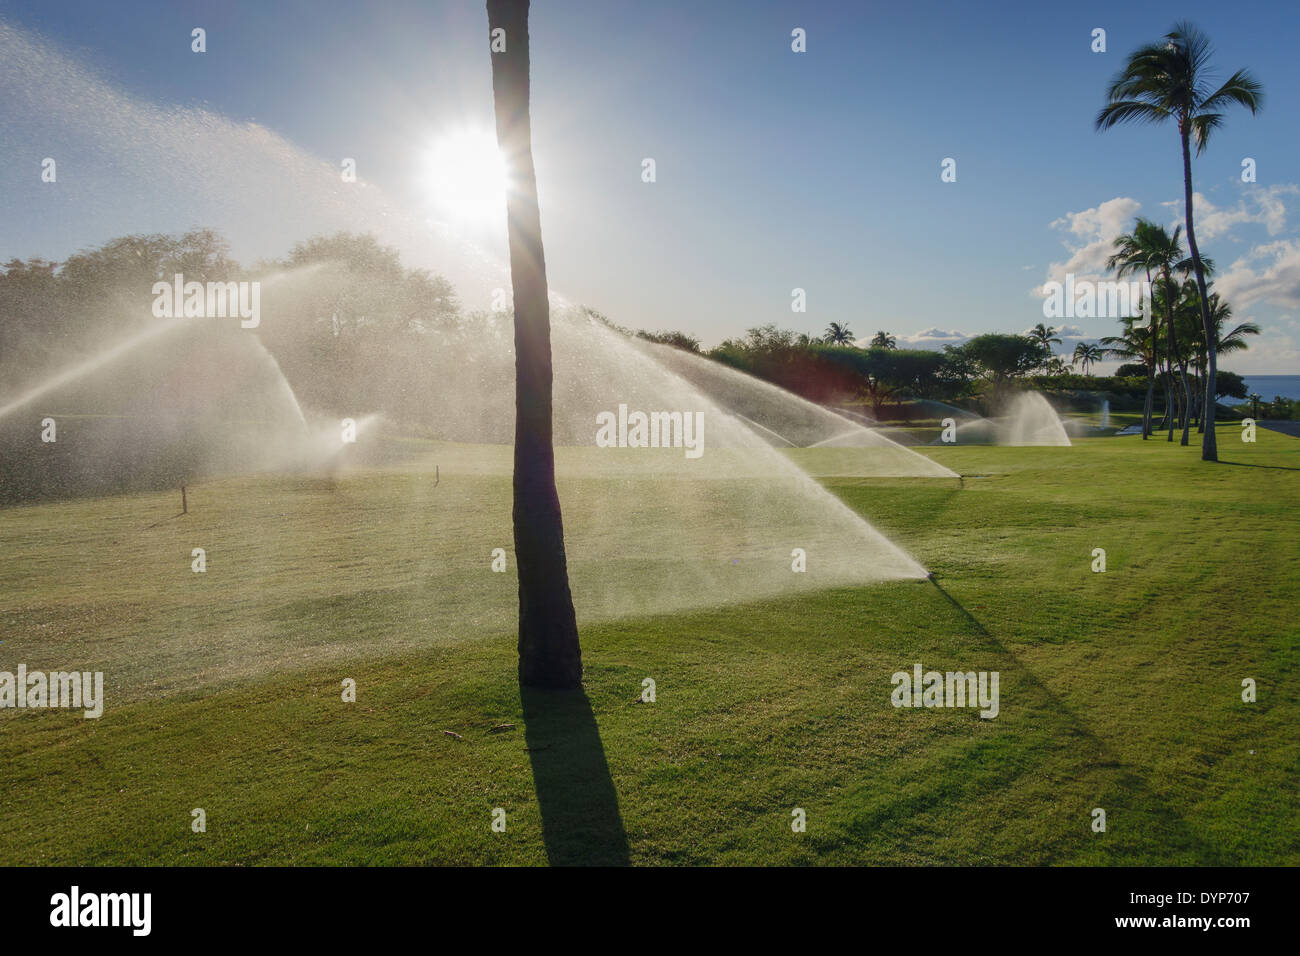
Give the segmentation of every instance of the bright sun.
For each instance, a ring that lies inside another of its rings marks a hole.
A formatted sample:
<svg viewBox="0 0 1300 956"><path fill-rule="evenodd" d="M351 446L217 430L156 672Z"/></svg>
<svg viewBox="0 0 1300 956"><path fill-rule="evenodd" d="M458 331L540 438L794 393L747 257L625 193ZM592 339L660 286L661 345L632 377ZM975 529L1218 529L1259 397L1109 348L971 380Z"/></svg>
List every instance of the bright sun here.
<svg viewBox="0 0 1300 956"><path fill-rule="evenodd" d="M431 198L445 216L466 224L483 224L504 219L504 205L508 179L503 159L497 147L495 135L489 132L468 130L450 133L435 142L429 151L425 167L426 185Z"/></svg>

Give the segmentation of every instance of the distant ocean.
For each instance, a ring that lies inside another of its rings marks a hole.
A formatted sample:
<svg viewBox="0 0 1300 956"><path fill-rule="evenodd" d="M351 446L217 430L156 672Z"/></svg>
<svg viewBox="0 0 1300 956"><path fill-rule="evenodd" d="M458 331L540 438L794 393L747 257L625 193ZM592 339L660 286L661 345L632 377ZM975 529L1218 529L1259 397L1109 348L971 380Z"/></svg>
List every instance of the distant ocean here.
<svg viewBox="0 0 1300 956"><path fill-rule="evenodd" d="M1244 375L1247 394L1258 394L1263 401L1272 401L1277 395L1292 400L1300 400L1300 375L1286 375L1266 376ZM1223 404L1241 404L1243 400L1235 399L1225 399Z"/></svg>

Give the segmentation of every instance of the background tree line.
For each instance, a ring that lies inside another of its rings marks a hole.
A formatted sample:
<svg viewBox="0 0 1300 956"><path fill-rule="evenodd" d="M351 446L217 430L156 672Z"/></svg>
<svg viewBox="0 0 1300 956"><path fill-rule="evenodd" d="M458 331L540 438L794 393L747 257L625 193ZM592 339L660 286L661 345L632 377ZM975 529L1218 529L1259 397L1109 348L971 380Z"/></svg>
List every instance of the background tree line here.
<svg viewBox="0 0 1300 956"><path fill-rule="evenodd" d="M344 415L373 410L416 423L428 419L427 385L451 359L447 345L460 337L482 339L500 324L485 313L463 313L449 281L425 270L404 268L397 250L382 245L374 236L345 233L313 237L295 245L287 256L244 267L231 258L227 241L211 229L195 229L180 236L134 235L117 238L59 261L11 259L0 271L0 399L16 397L32 384L123 342L154 323L152 284L183 274L185 281L260 281L263 322L256 333L277 361L304 407Z"/></svg>
<svg viewBox="0 0 1300 956"><path fill-rule="evenodd" d="M180 236L136 235L117 238L57 263L37 258L7 262L0 276L0 398L12 398L27 386L147 327L152 321L152 284L182 273L189 282L261 280L264 321L257 333L281 367L303 406L340 416L373 409L412 426L432 425L437 412L426 399L469 349L456 348L459 341L509 354L512 339L502 316L463 310L449 281L426 270L404 268L399 253L370 235L344 233L313 237L296 244L285 257L243 267L231 257L227 241L210 229L195 229ZM1139 323L1107 341L1105 354L1131 359L1110 378L1076 374L1051 348L1060 342L1052 328L1040 325L1030 334L988 333L942 351L898 348L896 336L881 330L861 349L847 324L832 322L821 338L765 324L705 351L698 338L682 331L619 331L704 356L774 383L818 403L863 403L877 419L899 414L914 399L931 399L990 414L1004 391L1021 386L1058 394L1059 402L1094 406L1099 393L1109 396L1115 408L1140 406L1148 392L1171 396L1165 404L1177 409L1177 380L1171 375L1166 340ZM1175 290L1178 353L1172 369L1185 362L1194 380L1202 374L1204 345L1198 334L1194 284L1184 277ZM1218 394L1246 399L1245 384L1232 373L1218 372ZM1241 347L1253 326L1236 326L1219 337L1219 352ZM1098 345L1075 355L1085 368L1099 358ZM1232 312L1216 299L1215 312L1225 323ZM619 329L602 314L587 308L586 315ZM1165 308L1165 294L1157 284L1156 311ZM1275 402L1266 411L1291 412Z"/></svg>
<svg viewBox="0 0 1300 956"><path fill-rule="evenodd" d="M864 403L876 418L907 414L906 405L913 400L932 400L959 405L982 414L996 413L1001 399L1017 387L1055 393L1059 404L1073 404L1091 410L1103 394L1117 408L1140 408L1151 381L1147 366L1138 361L1122 365L1114 376L1077 375L1072 364L1052 352L1052 345L1061 343L1053 328L1041 325L1028 334L987 333L941 350L897 348L897 337L885 331L877 332L866 348L857 347L849 326L832 322L822 338L769 325L749 329L744 336L728 339L709 351L702 350L698 339L679 331L636 332L639 337L691 351L767 380L819 403ZM1245 383L1231 372L1219 372L1219 396L1246 398ZM1102 346L1088 345L1075 356L1088 357L1085 367L1100 359Z"/></svg>

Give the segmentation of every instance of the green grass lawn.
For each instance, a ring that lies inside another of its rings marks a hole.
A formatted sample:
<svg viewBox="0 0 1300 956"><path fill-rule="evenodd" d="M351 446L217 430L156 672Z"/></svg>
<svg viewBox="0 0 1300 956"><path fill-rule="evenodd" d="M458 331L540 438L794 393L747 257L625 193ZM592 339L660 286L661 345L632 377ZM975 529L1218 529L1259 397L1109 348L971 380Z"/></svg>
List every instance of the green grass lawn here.
<svg viewBox="0 0 1300 956"><path fill-rule="evenodd" d="M324 478L232 479L191 488L191 514L179 519L174 495L137 495L5 509L0 517L0 670L105 662L108 705L99 721L62 711L0 711L0 864L371 864L605 862L708 864L1300 864L1297 716L1300 440L1261 430L1253 446L1224 426L1219 466L1199 462L1199 449L1134 438L1084 439L1070 448L934 447L924 451L965 479L827 479L830 490L933 571L935 580L834 588L645 617L595 616L583 625L586 697L518 693L510 613L514 577L461 569L433 534L428 509L447 506L436 528L509 543L508 484L489 476L471 495L502 507L469 509L445 474L437 499L417 466ZM919 662L927 669L1000 671L1000 716L982 721L973 710L893 709L890 676ZM196 540L214 541L207 575L174 574ZM207 833L191 832L191 808L205 808ZM657 682L657 701L638 702L644 677ZM341 702L342 679L357 680L357 703ZM1093 548L1106 549L1107 573L1091 572ZM1257 681L1258 702L1242 703L1241 681ZM792 809L806 810L807 832L791 832ZM1094 807L1107 810L1106 833L1090 829ZM491 829L493 808L506 810L506 832Z"/></svg>

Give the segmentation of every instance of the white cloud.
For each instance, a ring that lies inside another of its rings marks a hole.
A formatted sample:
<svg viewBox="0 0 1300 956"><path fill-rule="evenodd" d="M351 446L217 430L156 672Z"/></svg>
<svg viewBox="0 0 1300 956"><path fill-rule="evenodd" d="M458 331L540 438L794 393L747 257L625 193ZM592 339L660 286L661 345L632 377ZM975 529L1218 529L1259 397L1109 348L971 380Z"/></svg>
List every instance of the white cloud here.
<svg viewBox="0 0 1300 956"><path fill-rule="evenodd" d="M1064 262L1053 262L1048 267L1044 283L1051 281L1063 282L1067 273L1073 273L1077 279L1104 280L1106 270L1106 261L1114 252L1114 239L1129 230L1141 204L1130 197L1115 197L1085 211L1068 213L1050 224L1053 229L1066 229L1074 239L1063 240L1070 257ZM1043 294L1043 289L1041 285L1030 292L1040 298Z"/></svg>
<svg viewBox="0 0 1300 956"><path fill-rule="evenodd" d="M1282 197L1290 195L1300 195L1300 186L1293 184L1277 184L1265 187L1247 184L1243 187L1243 196L1232 206L1217 206L1199 191L1193 194L1194 223L1199 247L1206 241L1227 235L1240 224L1261 224L1271 237L1286 228L1287 209ZM1171 227L1183 223L1183 204L1181 199L1163 203L1176 218Z"/></svg>
<svg viewBox="0 0 1300 956"><path fill-rule="evenodd" d="M945 345L959 345L971 338L969 334L956 330L946 330L935 327L910 334L897 336L899 347L905 347L926 348L939 350Z"/></svg>
<svg viewBox="0 0 1300 956"><path fill-rule="evenodd" d="M1300 308L1300 240L1286 239L1253 247L1215 280L1214 288L1227 302L1242 308L1259 302L1290 309Z"/></svg>
<svg viewBox="0 0 1300 956"><path fill-rule="evenodd" d="M1249 347L1245 352L1231 353L1220 358L1219 366L1243 375L1296 374L1300 369L1300 325L1293 316L1285 315L1279 319L1266 324L1252 315L1235 314L1231 321L1233 325L1247 321L1254 321L1262 326L1261 335L1248 337Z"/></svg>
<svg viewBox="0 0 1300 956"><path fill-rule="evenodd" d="M1088 240L1099 238L1113 238L1126 230L1140 206L1138 201L1128 197L1117 197L1103 202L1097 206L1075 213L1069 213L1051 223L1052 228L1066 227L1078 238Z"/></svg>

